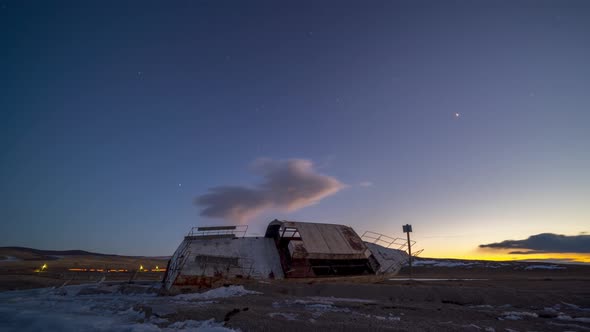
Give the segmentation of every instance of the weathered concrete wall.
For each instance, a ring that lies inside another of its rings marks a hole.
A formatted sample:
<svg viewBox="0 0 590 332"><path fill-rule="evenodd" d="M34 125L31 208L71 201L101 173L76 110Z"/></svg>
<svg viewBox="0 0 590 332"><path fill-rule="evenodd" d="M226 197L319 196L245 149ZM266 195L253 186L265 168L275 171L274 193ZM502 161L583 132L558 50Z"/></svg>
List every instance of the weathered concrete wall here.
<svg viewBox="0 0 590 332"><path fill-rule="evenodd" d="M265 279L271 277L279 279L284 278L278 252L273 239L267 238L247 237L243 238L216 238L185 240L190 241L187 253L188 257L180 273L179 280L190 276L224 277L231 278L236 277Z"/></svg>
<svg viewBox="0 0 590 332"><path fill-rule="evenodd" d="M373 243L365 242L365 244L371 252L373 256L377 261L380 265L379 270L375 272L379 274L387 273L396 274L398 273L402 266L407 265L409 255L405 251L394 249L384 247Z"/></svg>

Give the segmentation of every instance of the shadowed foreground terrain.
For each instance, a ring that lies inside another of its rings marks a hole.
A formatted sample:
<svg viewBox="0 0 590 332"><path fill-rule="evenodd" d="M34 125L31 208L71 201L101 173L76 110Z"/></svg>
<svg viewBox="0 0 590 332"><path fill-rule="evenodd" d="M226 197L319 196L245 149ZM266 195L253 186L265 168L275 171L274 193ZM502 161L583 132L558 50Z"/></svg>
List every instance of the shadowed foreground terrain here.
<svg viewBox="0 0 590 332"><path fill-rule="evenodd" d="M590 266L569 265L430 260L420 260L413 271L413 280L407 280L409 270L405 269L397 276L388 278L366 277L260 281L244 279L240 285L230 285L205 292L162 296L157 273L138 274L134 282L109 276L99 283L92 273L85 282L80 275L65 287L58 273L51 277L31 275L37 285L44 284L37 279L45 279L45 285L55 288L1 292L0 300L0 331L78 331L157 331L196 330L215 331L240 330L244 331L261 330L267 331L350 330L447 331L590 331ZM20 261L4 261L0 266L3 289L30 288L31 283L14 272ZM131 267L138 263L131 258L111 258ZM78 264L95 263L96 257L91 257L88 262L76 255Z"/></svg>

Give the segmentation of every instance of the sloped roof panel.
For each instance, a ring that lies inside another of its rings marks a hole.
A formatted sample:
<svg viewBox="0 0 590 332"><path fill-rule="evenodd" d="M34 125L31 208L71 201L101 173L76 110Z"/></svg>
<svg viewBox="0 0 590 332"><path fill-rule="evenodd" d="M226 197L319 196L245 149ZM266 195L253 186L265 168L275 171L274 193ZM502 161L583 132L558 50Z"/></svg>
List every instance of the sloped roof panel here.
<svg viewBox="0 0 590 332"><path fill-rule="evenodd" d="M282 227L294 227L298 230L308 254L307 259L366 259L365 255L366 247L356 232L347 226L335 224L311 223L304 222L282 221Z"/></svg>

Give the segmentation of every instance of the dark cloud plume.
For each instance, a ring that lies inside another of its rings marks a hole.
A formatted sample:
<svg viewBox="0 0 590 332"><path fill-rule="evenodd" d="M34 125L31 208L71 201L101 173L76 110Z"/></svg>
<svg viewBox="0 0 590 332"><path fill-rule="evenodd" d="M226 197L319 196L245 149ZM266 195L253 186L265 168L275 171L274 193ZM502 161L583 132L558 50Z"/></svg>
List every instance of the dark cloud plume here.
<svg viewBox="0 0 590 332"><path fill-rule="evenodd" d="M252 170L263 177L262 183L254 187L232 186L222 186L210 188L209 192L196 198L195 205L202 207L201 216L222 218L240 222L245 221L267 209L277 209L287 211L293 211L316 203L320 200L341 190L345 185L335 178L317 173L314 169L312 161L301 159L280 160L260 159L252 164Z"/></svg>
<svg viewBox="0 0 590 332"><path fill-rule="evenodd" d="M484 244L480 245L481 248L508 249L516 249L510 254L537 253L590 253L590 235L583 234L575 236L568 236L550 233L545 233L541 234L535 235L523 240L506 240L498 243Z"/></svg>

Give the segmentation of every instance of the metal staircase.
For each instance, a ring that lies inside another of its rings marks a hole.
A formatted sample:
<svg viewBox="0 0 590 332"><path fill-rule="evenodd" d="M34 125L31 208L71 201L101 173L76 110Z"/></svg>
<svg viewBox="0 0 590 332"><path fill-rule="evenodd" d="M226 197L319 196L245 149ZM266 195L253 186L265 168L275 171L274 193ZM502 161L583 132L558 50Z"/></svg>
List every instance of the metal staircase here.
<svg viewBox="0 0 590 332"><path fill-rule="evenodd" d="M190 255L190 240L185 239L180 246L176 251L172 257L163 282L166 289L170 289L176 280L180 271L181 271Z"/></svg>

